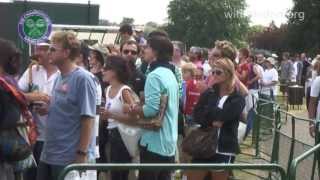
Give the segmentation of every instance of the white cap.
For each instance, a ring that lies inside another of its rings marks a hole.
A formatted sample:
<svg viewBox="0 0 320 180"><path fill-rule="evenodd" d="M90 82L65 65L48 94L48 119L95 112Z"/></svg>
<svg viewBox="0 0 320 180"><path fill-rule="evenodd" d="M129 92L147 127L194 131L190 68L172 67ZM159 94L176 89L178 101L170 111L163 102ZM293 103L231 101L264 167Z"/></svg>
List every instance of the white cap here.
<svg viewBox="0 0 320 180"><path fill-rule="evenodd" d="M276 63L275 59L273 57L269 57L264 61L267 61L271 63L273 65L277 64Z"/></svg>
<svg viewBox="0 0 320 180"><path fill-rule="evenodd" d="M278 58L278 55L276 54L272 54L273 59L274 58Z"/></svg>

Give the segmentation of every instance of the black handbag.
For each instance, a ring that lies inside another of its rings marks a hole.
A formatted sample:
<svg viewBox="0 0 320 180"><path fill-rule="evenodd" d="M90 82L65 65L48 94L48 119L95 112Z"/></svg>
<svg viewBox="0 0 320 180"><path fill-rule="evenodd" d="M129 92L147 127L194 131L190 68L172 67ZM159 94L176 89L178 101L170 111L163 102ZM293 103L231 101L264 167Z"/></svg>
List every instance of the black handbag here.
<svg viewBox="0 0 320 180"><path fill-rule="evenodd" d="M197 158L204 159L213 157L216 153L216 150L218 142L218 134L219 128L215 127L209 127L207 128L199 128L195 130L194 130L188 135L185 138L182 143L182 151L186 153L194 158Z"/></svg>

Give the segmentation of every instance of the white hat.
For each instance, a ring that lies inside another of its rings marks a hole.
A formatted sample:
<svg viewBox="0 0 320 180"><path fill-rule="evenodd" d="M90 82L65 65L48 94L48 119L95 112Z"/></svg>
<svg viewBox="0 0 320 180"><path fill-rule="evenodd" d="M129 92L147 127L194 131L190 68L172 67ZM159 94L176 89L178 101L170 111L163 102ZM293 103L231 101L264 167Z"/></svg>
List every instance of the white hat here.
<svg viewBox="0 0 320 180"><path fill-rule="evenodd" d="M108 49L101 44L97 43L92 46L89 46L90 51L91 50L94 50L99 52L103 55L106 55L108 50Z"/></svg>
<svg viewBox="0 0 320 180"><path fill-rule="evenodd" d="M270 55L274 58L278 58L278 56L279 55L275 54Z"/></svg>
<svg viewBox="0 0 320 180"><path fill-rule="evenodd" d="M264 61L267 61L271 63L273 65L277 64L276 63L275 59L273 57L269 57Z"/></svg>

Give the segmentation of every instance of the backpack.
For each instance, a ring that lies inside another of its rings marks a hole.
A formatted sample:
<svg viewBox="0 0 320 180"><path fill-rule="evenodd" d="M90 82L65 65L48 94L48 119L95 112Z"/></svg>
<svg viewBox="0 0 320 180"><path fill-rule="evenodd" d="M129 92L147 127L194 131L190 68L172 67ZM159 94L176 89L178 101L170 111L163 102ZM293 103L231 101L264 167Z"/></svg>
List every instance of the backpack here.
<svg viewBox="0 0 320 180"><path fill-rule="evenodd" d="M0 160L8 162L15 162L23 160L29 157L32 153L31 148L27 126L28 122L23 114L23 110L20 109L21 104L15 99L17 95L13 89L12 93L9 89L12 87L3 79L0 79L0 84L1 92L3 96L1 100L6 105L1 109L2 113L1 116L0 141ZM17 112L11 112L15 110Z"/></svg>

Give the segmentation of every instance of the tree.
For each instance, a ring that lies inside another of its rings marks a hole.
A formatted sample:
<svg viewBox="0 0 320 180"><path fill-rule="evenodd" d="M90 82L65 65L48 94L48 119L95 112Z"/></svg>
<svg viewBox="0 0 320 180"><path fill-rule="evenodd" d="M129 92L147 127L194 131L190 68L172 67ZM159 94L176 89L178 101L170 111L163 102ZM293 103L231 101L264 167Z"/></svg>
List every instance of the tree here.
<svg viewBox="0 0 320 180"><path fill-rule="evenodd" d="M248 30L247 36L249 36L246 38L250 39L250 38L255 36L255 35L263 32L265 28L264 26L260 25L253 25L255 26L250 26Z"/></svg>
<svg viewBox="0 0 320 180"><path fill-rule="evenodd" d="M293 0L294 4L293 8L289 11L287 15L288 19L288 29L287 42L291 50L291 51L300 52L305 51L314 55L319 53L320 47L320 7L320 0Z"/></svg>
<svg viewBox="0 0 320 180"><path fill-rule="evenodd" d="M144 33L147 35L151 32L155 30L159 29L159 25L157 23L153 22L147 22L145 25L144 29Z"/></svg>
<svg viewBox="0 0 320 180"><path fill-rule="evenodd" d="M216 0L172 0L169 5L168 10L169 19L167 30L171 38L175 40L183 41L189 46L195 45L198 46L212 47L215 40L220 40L225 39L233 42L236 44L243 44L248 27L249 18L243 14L246 6L245 0L230 0L226 1Z"/></svg>
<svg viewBox="0 0 320 180"><path fill-rule="evenodd" d="M144 25L146 26L154 28L158 28L158 24L155 22L150 21L152 22L148 22Z"/></svg>
<svg viewBox="0 0 320 180"><path fill-rule="evenodd" d="M132 18L124 17L121 23L120 24L120 25L127 24L133 25L134 21L134 19Z"/></svg>

